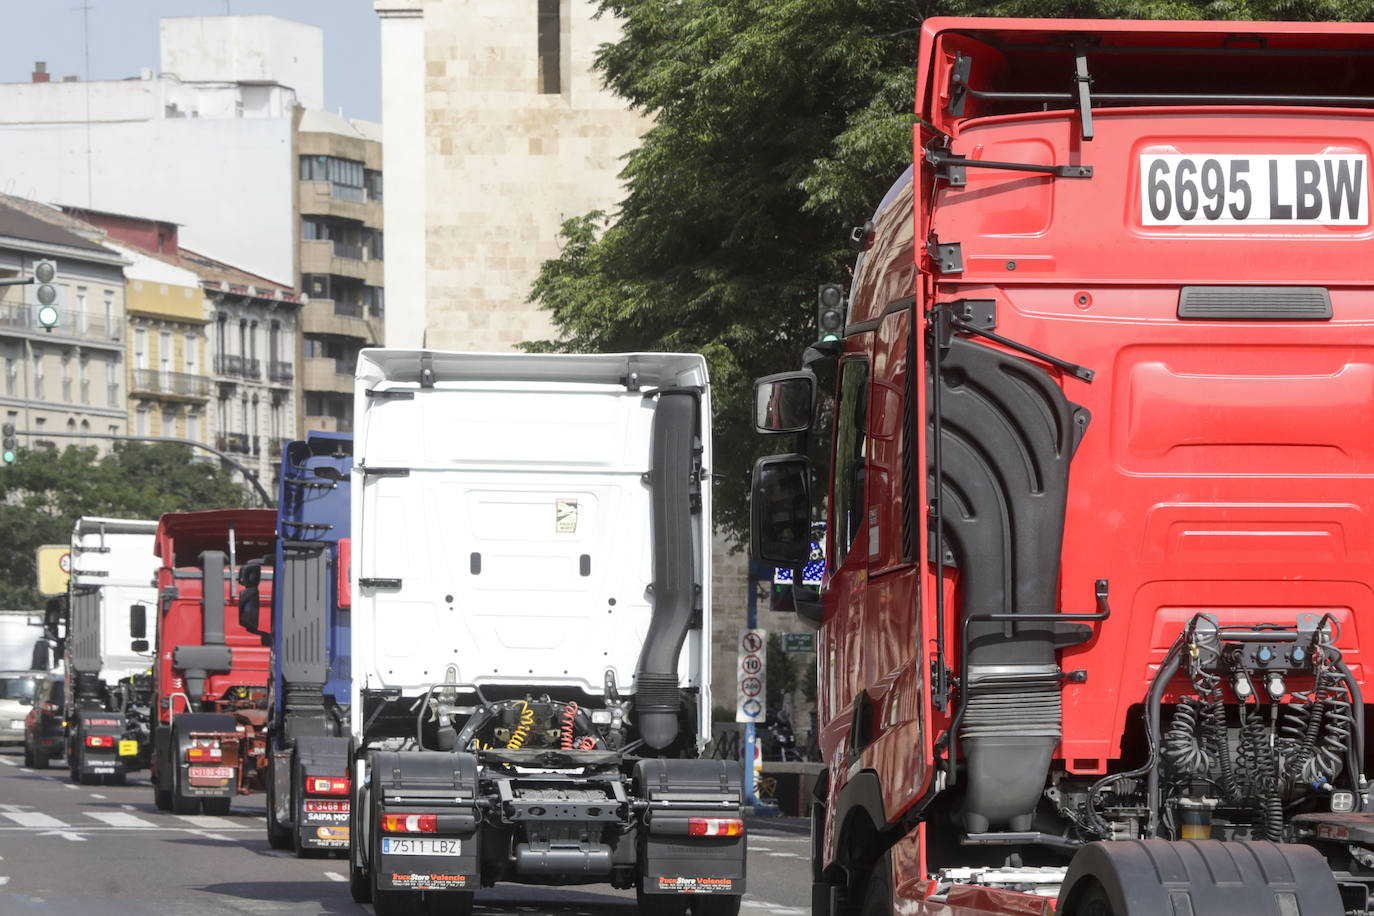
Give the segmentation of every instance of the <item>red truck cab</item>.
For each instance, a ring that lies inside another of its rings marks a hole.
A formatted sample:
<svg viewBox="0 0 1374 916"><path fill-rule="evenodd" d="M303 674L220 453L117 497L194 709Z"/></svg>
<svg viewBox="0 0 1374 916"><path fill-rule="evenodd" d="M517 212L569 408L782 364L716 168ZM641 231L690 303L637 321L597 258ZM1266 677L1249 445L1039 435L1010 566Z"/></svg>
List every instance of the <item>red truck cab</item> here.
<svg viewBox="0 0 1374 916"><path fill-rule="evenodd" d="M247 583L259 601L271 601L270 559L274 543L276 514L273 510L236 509L163 515L159 521L154 550L162 562L157 575L159 621L154 686L155 720L152 776L158 808L182 813L225 813L236 795L264 789L268 679L271 668L270 650L261 635L244 624L258 625L256 609L241 622L240 603ZM260 583L254 580L263 560L269 563Z"/></svg>
<svg viewBox="0 0 1374 916"><path fill-rule="evenodd" d="M814 804L814 913L1059 914L1374 913L1374 870L1359 863L1358 837L1374 835L1365 765L1363 635L1374 632L1369 506L1374 505L1374 246L1369 173L1374 126L1374 26L1351 24L929 19L922 26L913 166L865 226L841 339L814 344L803 361L836 369L827 509L827 573L818 602L796 604L818 627L818 714L826 772ZM760 562L798 567L808 559L809 462L797 453L761 459L755 473L753 551ZM815 412L778 410L788 400L811 405L811 371L760 379L756 410L761 433L805 433Z"/></svg>

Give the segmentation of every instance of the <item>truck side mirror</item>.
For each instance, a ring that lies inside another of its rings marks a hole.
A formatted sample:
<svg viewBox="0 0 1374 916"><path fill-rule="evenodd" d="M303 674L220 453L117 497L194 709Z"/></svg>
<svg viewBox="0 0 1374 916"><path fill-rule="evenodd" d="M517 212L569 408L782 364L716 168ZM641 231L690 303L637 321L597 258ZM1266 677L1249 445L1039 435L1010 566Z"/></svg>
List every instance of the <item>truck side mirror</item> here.
<svg viewBox="0 0 1374 916"><path fill-rule="evenodd" d="M761 458L756 462L753 475L751 499L751 558L756 565L767 567L802 567L810 560L810 461L804 456L795 453Z"/></svg>
<svg viewBox="0 0 1374 916"><path fill-rule="evenodd" d="M131 641L131 651L135 653L145 653L149 651L149 642L145 639L135 639Z"/></svg>
<svg viewBox="0 0 1374 916"><path fill-rule="evenodd" d="M241 566L237 578L238 583L246 589L256 589L261 580L264 559L260 558L248 561Z"/></svg>
<svg viewBox="0 0 1374 916"><path fill-rule="evenodd" d="M18 704L22 706L34 706L33 698L26 696L21 696L17 698Z"/></svg>
<svg viewBox="0 0 1374 916"><path fill-rule="evenodd" d="M798 433L807 431L811 428L814 411L816 388L816 377L811 371L781 373L760 378L755 383L755 431L764 434Z"/></svg>
<svg viewBox="0 0 1374 916"><path fill-rule="evenodd" d="M58 630L63 620L66 600L64 596L56 596L48 599L45 604L44 619L44 627L45 635L55 639L58 635Z"/></svg>
<svg viewBox="0 0 1374 916"><path fill-rule="evenodd" d="M130 635L132 639L139 640L144 640L146 637L146 609L144 605L140 604L135 604L130 606Z"/></svg>

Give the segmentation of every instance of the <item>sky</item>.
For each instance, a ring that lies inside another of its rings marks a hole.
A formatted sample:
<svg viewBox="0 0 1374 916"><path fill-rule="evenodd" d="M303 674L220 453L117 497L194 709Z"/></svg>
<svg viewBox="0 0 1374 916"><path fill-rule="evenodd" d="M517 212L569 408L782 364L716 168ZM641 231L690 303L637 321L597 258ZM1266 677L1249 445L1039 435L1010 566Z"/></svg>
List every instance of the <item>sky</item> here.
<svg viewBox="0 0 1374 916"><path fill-rule="evenodd" d="M159 68L159 21L162 17L213 15L273 15L323 28L325 65L325 108L348 117L380 122L381 114L379 21L371 0L0 0L0 82L29 82L35 61L45 61L54 81L68 74L87 78L83 32L83 17L89 25L89 80L110 80L137 77L141 67Z"/></svg>

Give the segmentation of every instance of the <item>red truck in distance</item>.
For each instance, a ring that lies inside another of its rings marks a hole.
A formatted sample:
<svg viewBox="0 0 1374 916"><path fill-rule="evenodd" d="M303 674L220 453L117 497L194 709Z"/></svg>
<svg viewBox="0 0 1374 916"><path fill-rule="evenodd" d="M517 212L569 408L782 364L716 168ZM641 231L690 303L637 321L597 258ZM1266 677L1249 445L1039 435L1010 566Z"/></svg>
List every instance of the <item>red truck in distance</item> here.
<svg viewBox="0 0 1374 916"><path fill-rule="evenodd" d="M157 577L159 615L153 690L156 718L151 774L158 808L181 814L222 814L228 812L235 796L265 790L266 769L266 729L271 651L261 635L242 626L239 599L246 593L271 604L271 561L275 540L276 511L267 509L236 509L162 515L154 549L161 562ZM257 622L257 611L241 616Z"/></svg>
<svg viewBox="0 0 1374 916"><path fill-rule="evenodd" d="M810 505L826 504L827 570L819 596L795 595L798 613L818 628L820 743L827 766L813 805L813 915L1138 916L1374 914L1374 812L1367 779L1366 637L1374 637L1374 246L1369 173L1374 135L1374 25L1362 24L926 19L920 33L913 165L854 236L860 251L841 330L807 349L803 369L757 382L756 427L802 438L792 453L761 459L755 469L751 543L756 562L799 568L809 560ZM813 500L807 446L820 368L836 377L826 498Z"/></svg>

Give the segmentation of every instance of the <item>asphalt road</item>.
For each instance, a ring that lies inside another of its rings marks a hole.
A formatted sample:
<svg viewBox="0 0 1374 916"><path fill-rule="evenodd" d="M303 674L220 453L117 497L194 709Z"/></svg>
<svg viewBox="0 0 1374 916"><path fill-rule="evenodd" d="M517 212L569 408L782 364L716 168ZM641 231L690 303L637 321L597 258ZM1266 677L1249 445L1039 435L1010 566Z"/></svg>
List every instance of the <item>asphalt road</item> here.
<svg viewBox="0 0 1374 916"><path fill-rule="evenodd" d="M60 761L45 771L25 768L18 748L0 748L0 914L57 916L219 916L227 914L368 914L373 910L353 903L348 892L345 862L338 859L298 859L270 848L266 842L262 796L237 799L229 816L179 816L156 810L148 780L134 777L126 787L72 786ZM748 890L741 916L804 916L809 911L808 838L805 823L794 819L749 819ZM633 893L600 885L554 888L503 885L476 893L479 916L513 913L535 916L630 916L636 912Z"/></svg>

